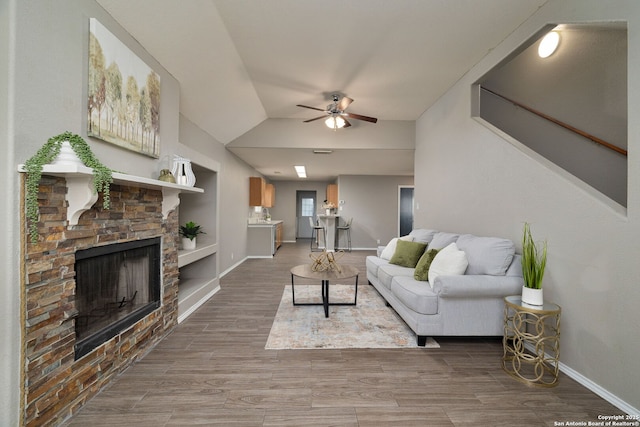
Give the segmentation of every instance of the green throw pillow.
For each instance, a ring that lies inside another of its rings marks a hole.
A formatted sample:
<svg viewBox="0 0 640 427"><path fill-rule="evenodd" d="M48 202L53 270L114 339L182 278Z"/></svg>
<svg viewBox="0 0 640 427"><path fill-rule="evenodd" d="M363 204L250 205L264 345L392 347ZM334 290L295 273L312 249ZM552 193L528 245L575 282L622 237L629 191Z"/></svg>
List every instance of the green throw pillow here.
<svg viewBox="0 0 640 427"><path fill-rule="evenodd" d="M414 279L420 281L428 281L428 274L430 266L433 260L438 253L438 249L429 249L422 255L417 264L415 268L414 275Z"/></svg>
<svg viewBox="0 0 640 427"><path fill-rule="evenodd" d="M393 255L389 261L390 263L406 267L413 268L415 267L425 250L427 245L423 243L398 240L396 249Z"/></svg>

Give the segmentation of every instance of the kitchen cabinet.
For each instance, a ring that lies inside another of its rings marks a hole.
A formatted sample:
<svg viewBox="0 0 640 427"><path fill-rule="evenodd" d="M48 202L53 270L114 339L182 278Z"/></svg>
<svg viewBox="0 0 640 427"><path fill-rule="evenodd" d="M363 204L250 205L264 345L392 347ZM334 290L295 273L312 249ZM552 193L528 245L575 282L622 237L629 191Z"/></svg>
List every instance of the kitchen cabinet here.
<svg viewBox="0 0 640 427"><path fill-rule="evenodd" d="M338 207L338 185L336 184L330 184L327 186L326 195L326 199L328 203L332 203L335 207Z"/></svg>
<svg viewBox="0 0 640 427"><path fill-rule="evenodd" d="M262 205L267 208L270 208L275 206L275 188L273 184L266 184L265 189L265 198L264 203L266 204Z"/></svg>
<svg viewBox="0 0 640 427"><path fill-rule="evenodd" d="M272 184L268 184L262 177L250 177L250 184L249 206L253 207L258 206L269 208L274 206L275 202L275 188Z"/></svg>
<svg viewBox="0 0 640 427"><path fill-rule="evenodd" d="M267 222L253 223L248 225L248 234L247 249L249 258L272 258L282 243L283 221L277 220Z"/></svg>

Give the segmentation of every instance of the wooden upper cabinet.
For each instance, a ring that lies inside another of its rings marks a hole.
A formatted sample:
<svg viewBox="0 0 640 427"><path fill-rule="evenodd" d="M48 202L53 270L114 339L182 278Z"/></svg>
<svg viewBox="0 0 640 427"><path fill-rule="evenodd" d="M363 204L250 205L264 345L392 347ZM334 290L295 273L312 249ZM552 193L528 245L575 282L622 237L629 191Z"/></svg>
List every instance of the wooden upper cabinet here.
<svg viewBox="0 0 640 427"><path fill-rule="evenodd" d="M266 184L265 187L265 192L264 205L262 206L269 208L274 207L275 203L275 188L273 184Z"/></svg>
<svg viewBox="0 0 640 427"><path fill-rule="evenodd" d="M259 177L250 177L250 193L249 206L264 206L264 197L266 189L266 184L263 178Z"/></svg>
<svg viewBox="0 0 640 427"><path fill-rule="evenodd" d="M332 203L336 208L338 205L338 185L336 184L329 184L327 187L326 195L326 199L328 203Z"/></svg>
<svg viewBox="0 0 640 427"><path fill-rule="evenodd" d="M249 206L260 206L268 208L275 206L275 187L271 184L267 184L265 180L261 177L250 177L250 195Z"/></svg>

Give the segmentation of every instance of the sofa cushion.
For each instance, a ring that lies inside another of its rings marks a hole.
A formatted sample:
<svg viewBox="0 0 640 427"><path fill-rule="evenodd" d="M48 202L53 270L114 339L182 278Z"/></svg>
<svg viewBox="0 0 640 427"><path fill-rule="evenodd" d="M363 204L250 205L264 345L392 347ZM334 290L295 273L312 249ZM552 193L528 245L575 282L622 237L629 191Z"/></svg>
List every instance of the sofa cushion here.
<svg viewBox="0 0 640 427"><path fill-rule="evenodd" d="M414 273L414 279L421 281L428 281L428 276L429 268L438 251L437 249L429 249L422 255L415 268Z"/></svg>
<svg viewBox="0 0 640 427"><path fill-rule="evenodd" d="M459 250L455 242L449 245L438 252L431 264L428 275L429 283L433 289L435 279L440 275L461 275L465 273L468 263L465 253Z"/></svg>
<svg viewBox="0 0 640 427"><path fill-rule="evenodd" d="M381 265L378 269L378 279L382 285L388 289L390 289L393 278L397 276L407 276L412 278L413 276L414 269L400 266L392 264L387 264L385 265Z"/></svg>
<svg viewBox="0 0 640 427"><path fill-rule="evenodd" d="M484 274L493 275L504 275L511 264L515 253L515 244L510 240L501 238L489 237L480 237L468 234L460 236L456 243L459 249L465 252L468 262L468 266L466 272L467 275L480 275Z"/></svg>
<svg viewBox="0 0 640 427"><path fill-rule="evenodd" d="M408 235L407 236L403 236L399 238L393 238L385 247L380 255L381 258L388 260L390 260L393 255L394 255L397 245L398 240L411 241L413 241L413 237Z"/></svg>
<svg viewBox="0 0 640 427"><path fill-rule="evenodd" d="M459 234L450 233L444 232L437 232L429 244L427 249L442 249L452 243L457 241Z"/></svg>
<svg viewBox="0 0 640 427"><path fill-rule="evenodd" d="M398 240L395 252L389 261L392 264L398 265L411 268L415 268L426 248L427 244L413 241Z"/></svg>
<svg viewBox="0 0 640 427"><path fill-rule="evenodd" d="M388 265L388 261L383 259L376 256L367 256L365 261L366 265L367 272L371 274L372 276L377 277L378 277L378 270L379 266L384 265Z"/></svg>
<svg viewBox="0 0 640 427"><path fill-rule="evenodd" d="M437 232L436 230L422 229L414 229L408 234L413 237L415 242L419 242L428 244L432 240L434 236Z"/></svg>
<svg viewBox="0 0 640 427"><path fill-rule="evenodd" d="M425 285L423 282L417 281L412 277L402 276L396 276L391 283L391 291L396 298L408 308L418 313L428 315L438 314L438 297L430 287Z"/></svg>

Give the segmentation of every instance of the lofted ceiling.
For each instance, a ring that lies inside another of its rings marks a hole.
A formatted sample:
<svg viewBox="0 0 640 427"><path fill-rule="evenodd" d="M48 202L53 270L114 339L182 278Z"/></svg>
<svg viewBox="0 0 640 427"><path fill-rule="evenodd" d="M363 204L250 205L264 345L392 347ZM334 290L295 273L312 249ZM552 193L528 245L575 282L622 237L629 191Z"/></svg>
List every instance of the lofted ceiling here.
<svg viewBox="0 0 640 427"><path fill-rule="evenodd" d="M316 141L322 131L328 140L314 148L344 149L345 162L305 155L310 179L326 179L342 174L413 174L412 156L393 152L399 148L393 138L375 142L372 148L348 142L360 132L372 133L368 128L396 122L413 122L475 64L541 6L546 0L349 0L97 0L134 38L180 82L180 113L269 178L290 180L293 165L275 165L276 160L297 161L296 153L301 154L300 127L305 126ZM337 139L321 120L301 123L323 113L295 106L301 104L324 109L335 92L355 99L347 111L379 118L378 125L351 119L352 127L335 131L345 134ZM272 138L261 138L257 128L274 119L290 124L294 137L284 128L276 150ZM351 162L359 155L345 150L366 150L366 162ZM386 162L390 155L397 155L399 162ZM403 143L402 150L413 150Z"/></svg>

